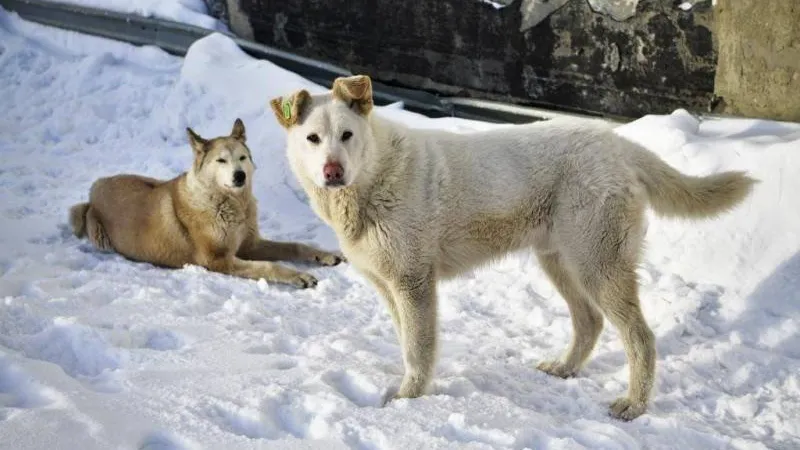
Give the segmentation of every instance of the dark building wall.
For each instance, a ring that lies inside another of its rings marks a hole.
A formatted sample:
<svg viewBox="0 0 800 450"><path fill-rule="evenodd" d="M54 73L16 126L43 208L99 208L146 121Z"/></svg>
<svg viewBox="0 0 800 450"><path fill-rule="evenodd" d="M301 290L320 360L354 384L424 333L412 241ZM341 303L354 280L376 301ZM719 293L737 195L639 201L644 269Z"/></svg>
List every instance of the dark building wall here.
<svg viewBox="0 0 800 450"><path fill-rule="evenodd" d="M695 5L686 12L677 6L685 1L659 0L591 0L538 0L516 0L501 8L476 0L227 0L221 8L219 0L209 0L221 17L229 16L232 30L265 44L343 66L355 73L365 73L385 83L428 90L432 92L633 117L649 113L666 113L678 108L706 111L713 96L716 54L711 28L712 15L711 0L688 2ZM619 11L604 10L603 6L628 2L633 16L621 21ZM544 3L550 11L533 10Z"/></svg>

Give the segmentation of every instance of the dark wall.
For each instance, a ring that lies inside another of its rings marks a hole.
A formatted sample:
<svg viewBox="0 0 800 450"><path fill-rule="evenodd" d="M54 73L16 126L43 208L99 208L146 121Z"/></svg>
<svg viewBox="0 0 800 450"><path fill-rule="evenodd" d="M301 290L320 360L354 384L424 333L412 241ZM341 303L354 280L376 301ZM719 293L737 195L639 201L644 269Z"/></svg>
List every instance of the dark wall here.
<svg viewBox="0 0 800 450"><path fill-rule="evenodd" d="M229 10L232 2L248 23L255 41L346 67L354 73L365 73L382 82L440 93L632 117L650 113L667 113L677 108L706 111L713 95L716 57L711 29L711 0L699 2L686 12L677 7L684 1L660 0L640 0L634 16L622 22L593 11L586 0L569 0L545 20L522 32L519 0L502 9L477 0L227 0Z"/></svg>

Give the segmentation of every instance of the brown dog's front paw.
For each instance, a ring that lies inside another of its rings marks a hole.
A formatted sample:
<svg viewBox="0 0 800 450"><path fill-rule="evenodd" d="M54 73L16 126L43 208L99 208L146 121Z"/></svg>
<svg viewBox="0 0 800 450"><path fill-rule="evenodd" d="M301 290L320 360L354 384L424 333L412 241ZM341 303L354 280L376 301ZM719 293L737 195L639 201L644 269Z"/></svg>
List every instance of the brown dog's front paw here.
<svg viewBox="0 0 800 450"><path fill-rule="evenodd" d="M344 256L332 253L322 252L314 256L314 260L318 263L322 265L329 266L334 266L346 261L346 258Z"/></svg>
<svg viewBox="0 0 800 450"><path fill-rule="evenodd" d="M317 286L318 282L317 278L309 274L303 273L299 273L289 280L289 284L301 289L312 288Z"/></svg>

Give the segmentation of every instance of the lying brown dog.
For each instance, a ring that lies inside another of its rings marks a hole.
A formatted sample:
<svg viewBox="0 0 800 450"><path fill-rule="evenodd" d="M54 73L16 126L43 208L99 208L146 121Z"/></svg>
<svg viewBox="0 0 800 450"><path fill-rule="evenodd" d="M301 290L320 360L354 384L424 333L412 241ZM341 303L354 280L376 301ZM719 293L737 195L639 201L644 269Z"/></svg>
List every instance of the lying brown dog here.
<svg viewBox="0 0 800 450"><path fill-rule="evenodd" d="M76 236L86 236L97 247L104 250L112 250L130 259L175 268L190 264L200 265L212 271L242 277L289 284L302 288L315 286L318 280L311 275L282 266L270 261L283 260L314 262L326 265L336 265L344 259L340 256L303 244L291 242L277 242L261 239L258 228L256 201L252 194L251 180L254 167L246 140L244 124L237 118L230 135L206 140L187 127L188 138L195 155L191 170L167 181L126 174L98 179L91 188L89 202L75 205L70 209L70 223Z"/></svg>

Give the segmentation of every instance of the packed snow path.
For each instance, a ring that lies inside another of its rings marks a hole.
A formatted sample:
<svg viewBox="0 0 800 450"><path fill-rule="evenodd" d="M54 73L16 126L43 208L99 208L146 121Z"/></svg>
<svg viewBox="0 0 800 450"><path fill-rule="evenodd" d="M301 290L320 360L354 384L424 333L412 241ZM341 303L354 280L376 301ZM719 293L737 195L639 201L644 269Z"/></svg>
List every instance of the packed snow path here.
<svg viewBox="0 0 800 450"><path fill-rule="evenodd" d="M640 271L643 309L658 339L657 382L648 414L627 424L609 418L607 404L627 389L628 369L616 331L607 326L590 362L577 378L562 381L534 370L537 361L558 355L570 340L570 322L566 306L529 255L516 256L442 286L440 306L441 353L431 396L378 406L387 387L398 384L403 373L400 352L389 317L373 289L349 265L310 269L321 280L317 289L303 290L228 277L193 267L168 271L96 251L65 228L68 206L85 200L94 178L125 171L168 179L186 169L192 160L183 129L189 125L205 137L228 133L235 117L243 118L256 164L255 186L263 233L273 239L301 240L336 249L335 236L313 215L285 163L283 134L266 106L267 99L301 87L323 90L293 74L243 55L229 39L217 34L196 43L184 60L161 52L36 26L0 10L0 413L0 449L156 449L330 448L667 449L787 449L800 447L800 200L800 125L744 120L699 121L684 112L646 117L620 128L620 132L644 143L677 168L693 174L744 168L762 181L750 199L734 212L707 223L651 219L645 260ZM451 119L432 120L391 107L377 110L416 126L470 131L492 125Z"/></svg>

